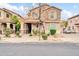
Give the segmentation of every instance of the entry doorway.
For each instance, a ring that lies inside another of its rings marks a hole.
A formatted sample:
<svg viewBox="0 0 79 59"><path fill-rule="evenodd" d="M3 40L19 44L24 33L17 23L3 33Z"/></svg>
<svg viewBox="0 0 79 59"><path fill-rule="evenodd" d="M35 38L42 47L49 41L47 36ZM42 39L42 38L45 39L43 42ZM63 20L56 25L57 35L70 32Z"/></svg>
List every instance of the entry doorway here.
<svg viewBox="0 0 79 59"><path fill-rule="evenodd" d="M10 28L13 29L13 24L10 24Z"/></svg>
<svg viewBox="0 0 79 59"><path fill-rule="evenodd" d="M27 23L28 31L28 33L31 33L32 28L31 23Z"/></svg>

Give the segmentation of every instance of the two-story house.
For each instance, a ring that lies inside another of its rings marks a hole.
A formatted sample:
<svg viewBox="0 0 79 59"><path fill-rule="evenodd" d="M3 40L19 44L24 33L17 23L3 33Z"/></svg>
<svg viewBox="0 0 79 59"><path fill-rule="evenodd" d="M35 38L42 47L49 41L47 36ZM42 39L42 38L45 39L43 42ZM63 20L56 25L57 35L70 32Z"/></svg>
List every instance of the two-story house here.
<svg viewBox="0 0 79 59"><path fill-rule="evenodd" d="M11 21L11 17L12 15L16 15L18 18L21 24L21 26L20 30L22 34L27 33L31 33L33 29L40 29L41 31L45 30L46 33L49 33L50 29L56 29L57 32L55 33L61 33L62 30L61 25L61 9L57 8L58 7L51 6L47 4L43 4L39 7L37 7L30 10L30 12L25 16L29 16L26 18L24 18L18 14L10 10L3 8L0 9L0 32L3 33L3 29L7 27L8 28L10 28L14 30L15 32L15 24ZM40 18L40 20L38 19ZM41 22L39 21L41 20ZM40 17L39 16L40 14ZM42 22L42 25L41 23ZM40 24L40 27L39 25Z"/></svg>
<svg viewBox="0 0 79 59"><path fill-rule="evenodd" d="M25 24L25 30L27 33L31 33L33 29L39 29L40 26L40 30L42 31L43 30L43 26L44 24L45 32L48 33L49 33L50 29L56 29L57 32L55 33L61 33L62 28L61 27L61 9L57 8L58 7L51 6L47 4L43 4L39 7L37 7L30 10L30 12L25 16L28 16L28 18L26 18L25 22L24 20ZM41 20L43 23L43 25L39 26L40 21ZM40 20L39 19L39 14L40 16Z"/></svg>
<svg viewBox="0 0 79 59"><path fill-rule="evenodd" d="M67 31L69 31L79 33L79 15L75 15L75 16L68 18L68 22Z"/></svg>

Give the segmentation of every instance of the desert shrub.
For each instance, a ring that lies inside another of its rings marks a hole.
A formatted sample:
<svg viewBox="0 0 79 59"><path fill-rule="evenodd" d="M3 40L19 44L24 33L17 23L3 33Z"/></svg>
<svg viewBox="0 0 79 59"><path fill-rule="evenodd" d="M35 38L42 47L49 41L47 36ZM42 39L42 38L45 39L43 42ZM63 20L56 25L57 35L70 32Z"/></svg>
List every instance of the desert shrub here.
<svg viewBox="0 0 79 59"><path fill-rule="evenodd" d="M42 36L43 40L47 40L48 36L47 34L42 34Z"/></svg>
<svg viewBox="0 0 79 59"><path fill-rule="evenodd" d="M49 36L50 34L51 33L46 34Z"/></svg>
<svg viewBox="0 0 79 59"><path fill-rule="evenodd" d="M30 36L32 36L31 32L29 35Z"/></svg>
<svg viewBox="0 0 79 59"><path fill-rule="evenodd" d="M54 29L50 29L50 33L51 35L55 35L56 34L56 30Z"/></svg>
<svg viewBox="0 0 79 59"><path fill-rule="evenodd" d="M20 31L17 31L16 34L17 37L22 37L20 35Z"/></svg>
<svg viewBox="0 0 79 59"><path fill-rule="evenodd" d="M33 29L32 31L34 35L38 35L39 34L39 30L35 30Z"/></svg>
<svg viewBox="0 0 79 59"><path fill-rule="evenodd" d="M10 33L11 35L13 33L12 29L8 28L5 28L4 30L4 34L6 37L10 37Z"/></svg>
<svg viewBox="0 0 79 59"><path fill-rule="evenodd" d="M43 40L47 40L48 36L45 32L41 32L41 33Z"/></svg>

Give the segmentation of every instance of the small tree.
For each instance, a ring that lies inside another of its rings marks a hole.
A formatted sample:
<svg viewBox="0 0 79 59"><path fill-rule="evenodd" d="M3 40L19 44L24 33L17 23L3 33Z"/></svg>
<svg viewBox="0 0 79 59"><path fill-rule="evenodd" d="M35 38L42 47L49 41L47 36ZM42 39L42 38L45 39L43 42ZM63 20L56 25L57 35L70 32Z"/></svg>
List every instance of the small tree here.
<svg viewBox="0 0 79 59"><path fill-rule="evenodd" d="M12 17L12 21L15 25L15 32L17 36L20 36L20 32L19 34L21 25L19 20L17 16L13 15Z"/></svg>
<svg viewBox="0 0 79 59"><path fill-rule="evenodd" d="M63 21L62 23L62 27L63 26L66 28L68 26L68 22L67 21Z"/></svg>

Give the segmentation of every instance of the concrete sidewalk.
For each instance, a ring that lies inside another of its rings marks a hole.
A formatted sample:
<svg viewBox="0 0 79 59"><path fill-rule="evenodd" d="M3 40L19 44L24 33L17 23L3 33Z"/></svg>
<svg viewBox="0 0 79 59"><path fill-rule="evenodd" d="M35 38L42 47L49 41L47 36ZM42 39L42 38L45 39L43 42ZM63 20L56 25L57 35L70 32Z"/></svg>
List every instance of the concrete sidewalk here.
<svg viewBox="0 0 79 59"><path fill-rule="evenodd" d="M79 34L77 35L73 35L75 34L71 35L66 34L64 35L62 36L64 37L57 37L55 38L51 36L49 36L47 40L43 40L41 37L39 41L39 36L34 36L24 35L20 38L16 37L12 37L8 38L4 37L1 38L0 43L20 43L33 42L42 42L55 43L62 43L66 42L75 43L79 43Z"/></svg>

